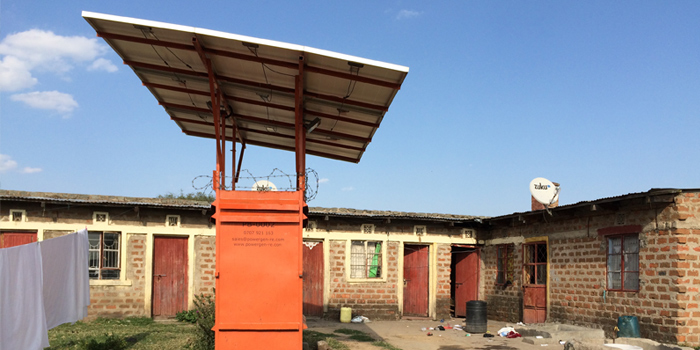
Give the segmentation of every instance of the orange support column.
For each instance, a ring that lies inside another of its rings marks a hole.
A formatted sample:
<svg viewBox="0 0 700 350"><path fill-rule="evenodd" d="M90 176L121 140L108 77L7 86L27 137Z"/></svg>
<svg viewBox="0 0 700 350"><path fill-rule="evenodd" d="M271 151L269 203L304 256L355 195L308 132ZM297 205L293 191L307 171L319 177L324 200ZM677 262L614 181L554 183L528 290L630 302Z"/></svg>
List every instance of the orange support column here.
<svg viewBox="0 0 700 350"><path fill-rule="evenodd" d="M217 350L232 349L301 349L303 325L302 266L302 223L305 218L303 211L304 206L303 191L288 192L218 191L215 202L216 212L213 217L216 221L216 323L214 327Z"/></svg>

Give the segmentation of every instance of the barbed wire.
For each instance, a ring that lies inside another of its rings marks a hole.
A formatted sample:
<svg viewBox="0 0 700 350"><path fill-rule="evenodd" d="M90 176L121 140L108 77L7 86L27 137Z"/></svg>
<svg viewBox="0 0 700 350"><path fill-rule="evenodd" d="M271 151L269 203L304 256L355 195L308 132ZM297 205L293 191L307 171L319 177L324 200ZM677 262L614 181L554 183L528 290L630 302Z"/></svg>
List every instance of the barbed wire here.
<svg viewBox="0 0 700 350"><path fill-rule="evenodd" d="M252 186L260 181L265 180L275 183L277 191L296 191L297 174L288 174L278 168L274 168L270 174L261 176L255 176L247 169L241 169L241 173L245 173L249 176L240 176L234 190L251 191L257 190ZM317 197L319 186L319 175L314 169L308 168L305 170L306 184L304 194L305 201L309 202ZM214 194L213 183L213 177L208 175L198 175L192 181L192 186L196 191L200 191L206 194ZM232 179L232 176L226 176L222 186L222 190L233 190L230 184ZM287 187L278 185L280 182L286 180ZM274 177L275 181L271 181Z"/></svg>

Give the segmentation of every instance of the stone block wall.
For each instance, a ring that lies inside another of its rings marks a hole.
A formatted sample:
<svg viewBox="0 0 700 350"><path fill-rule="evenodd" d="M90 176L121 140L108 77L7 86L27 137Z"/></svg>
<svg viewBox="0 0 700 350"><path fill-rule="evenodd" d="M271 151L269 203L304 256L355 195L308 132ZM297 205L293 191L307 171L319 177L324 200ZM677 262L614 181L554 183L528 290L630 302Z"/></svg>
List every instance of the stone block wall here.
<svg viewBox="0 0 700 350"><path fill-rule="evenodd" d="M514 264L514 271L512 283L510 286L496 285L497 269L497 245L491 245L483 247L481 251L482 267L481 281L482 291L479 298L487 302L487 315L489 319L502 320L510 322L520 322L522 319L522 300L521 277L520 262L522 261L520 245L515 245L509 244L512 249Z"/></svg>
<svg viewBox="0 0 700 350"><path fill-rule="evenodd" d="M677 195L674 201L666 206L645 206L623 207L612 213L602 214L591 214L581 217L559 219L555 216L545 223L538 222L493 230L482 252L484 267L482 278L487 301L489 318L514 322L522 319L513 310L522 309L521 277L522 259L522 243L529 237L549 237L549 308L548 321L567 323L603 329L611 338L619 316L637 316L642 337L668 343L687 343L695 346L700 345L700 222L700 198L696 192ZM606 291L607 255L607 233L613 234L625 227L639 228L639 292ZM496 271L496 243L509 240L515 242L516 264L514 285L505 289L495 285Z"/></svg>
<svg viewBox="0 0 700 350"><path fill-rule="evenodd" d="M354 315L361 315L374 320L395 320L399 318L397 295L398 281L398 270L399 242L388 242L386 251L387 269L384 273L388 276L386 281L368 282L347 282L345 272L345 257L346 241L338 241L330 240L330 292L327 317L333 319L339 319L340 307L351 307Z"/></svg>
<svg viewBox="0 0 700 350"><path fill-rule="evenodd" d="M194 295L205 294L214 294L215 282L215 243L216 239L215 236L195 236L195 264L194 287Z"/></svg>
<svg viewBox="0 0 700 350"><path fill-rule="evenodd" d="M451 314L450 308L451 304L451 264L452 260L451 247L449 244L437 244L437 282L436 305L436 318L441 319L450 318Z"/></svg>
<svg viewBox="0 0 700 350"><path fill-rule="evenodd" d="M91 304L88 309L88 318L92 319L98 316L105 317L113 317L146 316L146 310L144 309L145 299L145 287L146 273L145 269L146 247L146 234L127 234L127 266L122 266L122 273L126 273L126 280L131 285L91 285Z"/></svg>

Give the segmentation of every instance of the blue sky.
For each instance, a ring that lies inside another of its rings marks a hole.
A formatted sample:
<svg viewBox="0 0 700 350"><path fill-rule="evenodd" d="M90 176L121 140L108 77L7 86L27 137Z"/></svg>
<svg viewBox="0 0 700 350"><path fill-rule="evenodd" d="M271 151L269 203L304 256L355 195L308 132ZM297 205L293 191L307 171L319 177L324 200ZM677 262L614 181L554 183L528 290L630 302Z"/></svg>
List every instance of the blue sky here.
<svg viewBox="0 0 700 350"><path fill-rule="evenodd" d="M0 189L149 197L170 192L193 192L192 179L213 172L214 141L184 136L133 73L81 17L82 10L199 27L314 47L410 67L409 74L361 162L354 164L308 156L307 162L320 176L319 193L310 206L483 215L500 215L530 210L529 180L540 176L561 183L560 205L664 187L700 188L700 40L700 1L646 1L624 2L590 1L381 1L229 2L67 1L3 0L0 9ZM294 172L294 154L250 146L246 151L243 167L258 177L278 168L287 173Z"/></svg>

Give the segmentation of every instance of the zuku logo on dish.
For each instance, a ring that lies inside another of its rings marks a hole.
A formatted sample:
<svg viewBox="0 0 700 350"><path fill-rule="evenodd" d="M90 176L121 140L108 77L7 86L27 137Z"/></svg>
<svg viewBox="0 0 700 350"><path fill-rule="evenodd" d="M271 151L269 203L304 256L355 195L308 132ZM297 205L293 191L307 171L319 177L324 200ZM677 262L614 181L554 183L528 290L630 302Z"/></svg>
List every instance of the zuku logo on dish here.
<svg viewBox="0 0 700 350"><path fill-rule="evenodd" d="M547 190L552 186L548 185L543 185L540 183L536 184L534 184L534 189L537 190Z"/></svg>

